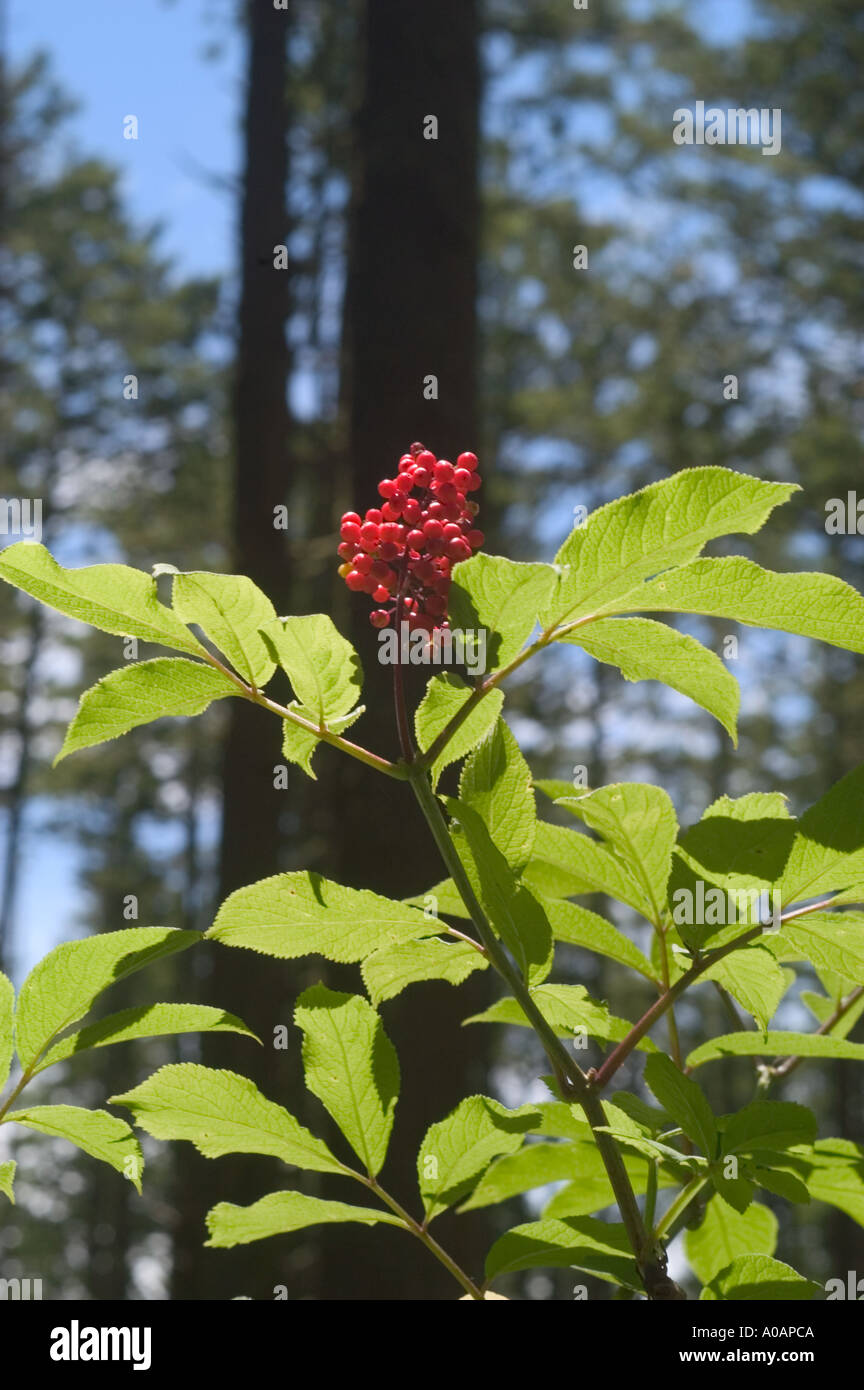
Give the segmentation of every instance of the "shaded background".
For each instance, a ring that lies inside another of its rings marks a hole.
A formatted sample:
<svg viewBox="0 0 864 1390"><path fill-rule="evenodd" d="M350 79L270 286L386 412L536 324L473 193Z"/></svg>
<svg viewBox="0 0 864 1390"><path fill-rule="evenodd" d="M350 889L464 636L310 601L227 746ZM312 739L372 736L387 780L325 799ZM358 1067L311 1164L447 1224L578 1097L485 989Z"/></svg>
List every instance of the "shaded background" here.
<svg viewBox="0 0 864 1390"><path fill-rule="evenodd" d="M776 568L825 568L864 589L864 541L825 533L826 503L861 480L864 11L853 0L613 1L577 12L563 0L310 0L117 4L5 1L2 107L0 497L42 498L45 541L66 565L111 559L248 572L285 612L329 611L360 648L368 676L361 742L394 753L395 734L364 601L351 600L335 573L338 514L366 505L413 438L446 455L474 447L483 461L482 518L489 551L550 559L574 514L683 467L716 463L803 486L763 536L733 546ZM163 721L50 770L79 691L124 659L120 642L49 614L4 587L0 603L0 962L17 980L58 939L139 922L205 929L224 894L280 868L307 867L396 896L426 889L440 874L409 800L324 748L312 783L291 766L286 790L273 789L279 729L241 701L189 722ZM61 1298L273 1298L452 1298L449 1279L396 1231L313 1231L230 1252L202 1250L203 1214L218 1199L249 1202L283 1179L260 1157L205 1161L186 1146L151 1146L145 1199L73 1151L25 1136L18 1205L0 1226L2 1276L43 1277L46 1295ZM686 824L719 794L780 788L798 812L862 758L860 663L846 653L717 621L681 625L724 654L744 687L739 751L702 711L655 684L633 686L571 649L514 677L509 715L537 775L662 781ZM409 1202L421 1134L464 1094L481 1089L511 1103L541 1097L540 1061L520 1030L461 1029L488 985L412 990L382 1010L403 1062L403 1091L386 1179ZM116 988L111 1008L160 997L199 998L241 1014L263 1036L291 1020L294 998L314 979L358 989L360 975L313 960L285 963L205 948ZM52 1098L96 1104L170 1060L201 1060L246 1071L308 1124L321 1127L321 1110L300 1086L298 1051L183 1038L83 1057L52 1086ZM861 1229L832 1208L781 1206L780 1256L822 1280L862 1266ZM783 153L674 145L672 111L694 104L782 108ZM861 1102L852 1067L807 1063L783 1091L816 1107L822 1133L860 1138ZM441 1240L474 1269L493 1235L537 1208L517 1202L441 1222ZM643 996L615 965L573 955L573 976L635 1018ZM706 984L680 1014L686 1039L728 1029L721 1004ZM750 1096L746 1059L714 1070L712 1101L729 1110ZM570 1297L571 1275L553 1271L512 1281L518 1297ZM777 1027L802 1024L795 997L782 1004ZM272 525L279 504L289 507L288 531ZM438 139L422 138L426 116L438 117ZM328 1181L310 1174L307 1190L329 1194ZM588 267L574 269L575 246L588 247Z"/></svg>

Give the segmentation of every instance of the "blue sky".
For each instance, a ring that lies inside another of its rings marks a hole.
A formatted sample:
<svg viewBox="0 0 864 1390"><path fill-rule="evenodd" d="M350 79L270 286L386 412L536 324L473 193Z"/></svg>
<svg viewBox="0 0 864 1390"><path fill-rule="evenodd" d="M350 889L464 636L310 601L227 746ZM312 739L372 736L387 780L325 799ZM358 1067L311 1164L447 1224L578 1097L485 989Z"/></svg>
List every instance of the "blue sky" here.
<svg viewBox="0 0 864 1390"><path fill-rule="evenodd" d="M39 49L49 52L56 76L81 105L69 128L81 152L102 157L124 170L123 186L132 214L144 221L161 220L165 227L164 248L186 273L208 273L229 268L233 252L233 208L229 194L213 188L207 176L232 177L238 165L237 115L244 54L227 0L124 0L86 0L77 4L62 0L7 0L9 48L14 62L23 60ZM139 140L123 139L123 118L131 113L139 118ZM222 56L208 61L204 51L215 42L222 45Z"/></svg>

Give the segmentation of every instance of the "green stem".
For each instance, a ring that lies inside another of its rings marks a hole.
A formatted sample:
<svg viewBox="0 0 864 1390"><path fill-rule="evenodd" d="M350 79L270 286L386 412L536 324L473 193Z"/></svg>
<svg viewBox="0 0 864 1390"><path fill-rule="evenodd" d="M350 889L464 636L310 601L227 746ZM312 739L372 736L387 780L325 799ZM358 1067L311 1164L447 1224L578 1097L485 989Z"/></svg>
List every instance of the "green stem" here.
<svg viewBox="0 0 864 1390"><path fill-rule="evenodd" d="M497 938L477 898L449 832L443 813L426 774L415 764L410 771L409 779L445 865L461 896L491 963L506 982L538 1037L553 1068L561 1095L580 1104L591 1129L607 1173L648 1297L662 1299L676 1299L684 1296L666 1273L664 1258L659 1255L645 1226L632 1185L617 1144L605 1130L607 1121L602 1104L586 1077L539 1009L520 973Z"/></svg>
<svg viewBox="0 0 864 1390"><path fill-rule="evenodd" d="M474 1299L483 1301L484 1297L483 1291L457 1263L429 1233L428 1229L419 1223L372 1177L368 1178L356 1173L352 1173L404 1222L406 1229L420 1241L441 1264L445 1267L469 1295Z"/></svg>
<svg viewBox="0 0 864 1390"><path fill-rule="evenodd" d="M707 1175L693 1178L679 1193L667 1209L655 1228L654 1238L658 1241L675 1233L673 1228L680 1217L685 1213L686 1209L708 1182Z"/></svg>

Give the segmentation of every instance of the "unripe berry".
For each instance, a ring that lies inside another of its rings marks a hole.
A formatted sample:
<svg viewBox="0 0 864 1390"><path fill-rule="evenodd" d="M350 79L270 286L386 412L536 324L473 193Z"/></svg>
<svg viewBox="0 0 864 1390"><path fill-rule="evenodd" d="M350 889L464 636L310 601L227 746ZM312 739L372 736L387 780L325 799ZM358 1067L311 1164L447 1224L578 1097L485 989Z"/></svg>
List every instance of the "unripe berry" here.
<svg viewBox="0 0 864 1390"><path fill-rule="evenodd" d="M347 575L351 571L352 567L350 563L347 562L339 567L338 571L339 576L344 579Z"/></svg>

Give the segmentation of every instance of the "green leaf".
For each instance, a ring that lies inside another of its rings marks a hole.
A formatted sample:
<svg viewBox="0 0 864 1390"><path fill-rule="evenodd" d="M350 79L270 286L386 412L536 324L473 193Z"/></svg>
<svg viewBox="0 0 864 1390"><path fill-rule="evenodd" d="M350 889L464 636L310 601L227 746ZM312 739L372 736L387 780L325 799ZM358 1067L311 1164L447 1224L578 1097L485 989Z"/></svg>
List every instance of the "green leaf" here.
<svg viewBox="0 0 864 1390"><path fill-rule="evenodd" d="M751 1301L778 1300L783 1301L810 1301L821 1290L819 1285L803 1277L789 1266L763 1254L743 1254L735 1257L703 1290L701 1296L702 1300Z"/></svg>
<svg viewBox="0 0 864 1390"><path fill-rule="evenodd" d="M429 912L436 917L440 914L470 920L470 915L453 880L448 878L434 885L424 893L403 900L406 904Z"/></svg>
<svg viewBox="0 0 864 1390"><path fill-rule="evenodd" d="M642 1291L642 1285L623 1225L610 1223L588 1217L564 1220L546 1219L517 1226L504 1234L493 1245L486 1259L486 1278L489 1283L500 1275L535 1267L575 1267L637 1291Z"/></svg>
<svg viewBox="0 0 864 1390"><path fill-rule="evenodd" d="M785 574L769 571L740 556L720 558L702 558L638 586L604 606L606 612L682 612L723 617L749 625L801 635L852 651L864 652L864 600L854 588L832 575L806 572Z"/></svg>
<svg viewBox="0 0 864 1390"><path fill-rule="evenodd" d="M739 1256L750 1254L772 1256L776 1247L779 1223L770 1209L758 1203L751 1204L745 1213L738 1213L718 1195L714 1195L707 1206L703 1220L697 1229L686 1231L684 1239L687 1257L696 1275L703 1284L708 1284Z"/></svg>
<svg viewBox="0 0 864 1390"><path fill-rule="evenodd" d="M372 1177L380 1171L386 1157L400 1082L398 1058L377 1013L364 998L332 991L320 983L304 991L297 1004L294 1020L304 1033L303 1058L307 1088L320 1099Z"/></svg>
<svg viewBox="0 0 864 1390"><path fill-rule="evenodd" d="M450 944L435 938L429 940L408 942L374 952L363 961L361 972L372 1003L377 1007L385 1000L395 997L410 984L428 980L442 980L454 985L462 984L475 970L488 968L488 962L474 947L462 942Z"/></svg>
<svg viewBox="0 0 864 1390"><path fill-rule="evenodd" d="M607 957L635 970L654 983L658 978L651 964L639 949L620 931L604 918L585 908L569 902L540 897L556 940L568 943Z"/></svg>
<svg viewBox="0 0 864 1390"><path fill-rule="evenodd" d="M563 570L558 588L541 619L544 626L614 609L614 605L651 577L695 559L708 540L728 534L752 534L760 529L772 510L798 490L795 485L766 482L719 467L686 469L598 509L566 539L555 558Z"/></svg>
<svg viewBox="0 0 864 1390"><path fill-rule="evenodd" d="M441 673L432 678L415 713L415 733L419 750L425 752L472 696L472 689L453 673ZM447 766L468 754L487 734L497 720L505 698L499 689L494 689L481 699L459 727L431 767L433 785L437 785L441 773Z"/></svg>
<svg viewBox="0 0 864 1390"><path fill-rule="evenodd" d="M809 1204L810 1195L806 1186L796 1175L779 1169L754 1166L750 1172L755 1183L773 1194L791 1202L801 1204Z"/></svg>
<svg viewBox="0 0 864 1390"><path fill-rule="evenodd" d="M627 1020L615 1018L609 1015L605 1005L599 1004L588 997L584 986L572 985L544 984L531 989L532 998L559 1037L569 1037L578 1031L601 1040L620 1041L633 1027ZM497 1001L481 1013L465 1019L463 1023L496 1023L532 1027L516 998L506 997ZM656 1045L648 1038L643 1038L638 1045L639 1050L656 1051Z"/></svg>
<svg viewBox="0 0 864 1390"><path fill-rule="evenodd" d="M551 968L554 948L551 928L541 904L528 888L519 882L500 850L495 846L483 821L474 809L461 801L449 797L447 806L458 818L458 825L453 826L453 838L472 885L493 926L514 957L526 982L539 983L547 977Z"/></svg>
<svg viewBox="0 0 864 1390"><path fill-rule="evenodd" d="M192 716L200 714L215 700L238 694L237 688L222 672L211 666L181 658L157 658L118 669L101 678L95 685L82 694L77 712L67 731L64 743L55 761L55 765L71 753L118 737L137 727L166 716Z"/></svg>
<svg viewBox="0 0 864 1390"><path fill-rule="evenodd" d="M693 1050L687 1058L687 1067L697 1067L707 1062L730 1056L761 1056L768 1057L797 1055L809 1057L855 1060L864 1059L864 1045L825 1035L774 1031L763 1034L752 1032L727 1034L712 1039Z"/></svg>
<svg viewBox="0 0 864 1390"><path fill-rule="evenodd" d="M286 718L283 722L283 736L282 751L287 760L301 767L312 780L317 780L316 775L312 768L312 758L321 741L320 735ZM327 729L330 733L341 735L356 722L365 711L365 706L358 706L347 715L332 719L327 724ZM314 723L317 716L304 706L292 701L287 707L296 714Z"/></svg>
<svg viewBox="0 0 864 1390"><path fill-rule="evenodd" d="M64 1037L45 1054L33 1073L37 1074L52 1065L88 1049L101 1047L139 1038L182 1034L194 1032L235 1032L257 1039L255 1034L238 1018L220 1009L204 1005L156 1003L120 1011Z"/></svg>
<svg viewBox="0 0 864 1390"><path fill-rule="evenodd" d="M251 1080L237 1074L192 1063L165 1065L134 1089L111 1098L111 1103L125 1106L133 1112L137 1124L156 1139L190 1141L205 1158L216 1158L236 1152L273 1156L292 1166L310 1171L340 1173L346 1171L323 1142L303 1127L287 1110L265 1098Z"/></svg>
<svg viewBox="0 0 864 1390"><path fill-rule="evenodd" d="M93 1111L66 1105L45 1105L8 1113L7 1119L43 1134L68 1140L84 1152L106 1163L129 1179L140 1194L143 1157L137 1140L126 1122L102 1110Z"/></svg>
<svg viewBox="0 0 864 1390"><path fill-rule="evenodd" d="M812 898L859 883L864 879L864 822L861 815L861 807L864 796L864 764L855 769L837 783L803 815L778 887L785 910L796 901Z"/></svg>
<svg viewBox="0 0 864 1390"><path fill-rule="evenodd" d="M710 1173L710 1179L716 1193L731 1207L740 1215L744 1215L753 1202L755 1193L754 1183L747 1178L741 1177L727 1177L721 1164L715 1164Z"/></svg>
<svg viewBox="0 0 864 1390"><path fill-rule="evenodd" d="M801 958L810 961L820 969L833 971L856 985L864 984L864 913L845 912L841 913L816 913L785 923L782 932L783 939L797 949Z"/></svg>
<svg viewBox="0 0 864 1390"><path fill-rule="evenodd" d="M275 662L259 630L277 617L272 604L251 579L241 575L229 575L199 571L176 574L173 583L173 609L185 623L197 625L246 682L261 689L273 674Z"/></svg>
<svg viewBox="0 0 864 1390"><path fill-rule="evenodd" d="M467 805L481 817L492 842L504 857L511 869L519 873L529 858L534 841L536 828L536 812L531 773L511 732L505 722L499 718L488 735L469 756L461 774L459 792L460 802Z"/></svg>
<svg viewBox="0 0 864 1390"><path fill-rule="evenodd" d="M107 932L56 947L35 966L25 980L19 995L16 1016L17 1051L23 1068L29 1068L59 1032L82 1018L99 994L110 985L158 959L185 949L202 938L198 932L149 927Z"/></svg>
<svg viewBox="0 0 864 1390"><path fill-rule="evenodd" d="M709 1159L715 1156L717 1149L717 1129L711 1109L700 1087L680 1071L668 1057L658 1053L648 1059L645 1069L645 1080L652 1092L661 1104Z"/></svg>
<svg viewBox="0 0 864 1390"><path fill-rule="evenodd" d="M747 1153L762 1149L781 1150L800 1144L813 1144L817 1131L816 1118L809 1109L795 1102L754 1101L728 1119L722 1134L722 1149L724 1154Z"/></svg>
<svg viewBox="0 0 864 1390"><path fill-rule="evenodd" d="M811 1009L820 1024L825 1024L832 1018L837 1006L831 998L808 991L802 991L800 995L801 1002ZM849 1008L842 1018L832 1025L830 1031L832 1036L842 1038L847 1037L864 1012L864 994L862 994Z"/></svg>
<svg viewBox="0 0 864 1390"><path fill-rule="evenodd" d="M0 577L58 611L111 634L134 637L197 655L201 654L200 644L173 612L158 601L155 579L151 575L123 565L100 565L68 570L57 563L46 548L33 542L23 541L6 547L0 554Z"/></svg>
<svg viewBox="0 0 864 1390"><path fill-rule="evenodd" d="M643 891L626 866L604 845L582 833L543 822L538 822L532 856L522 876L527 885L553 897L568 897L573 895L598 892L606 894L630 906L648 919L652 909Z"/></svg>
<svg viewBox="0 0 864 1390"><path fill-rule="evenodd" d="M784 798L778 794L753 793L737 799L721 797L706 810L700 821L682 834L674 857L669 889L670 901L676 889L683 887L693 893L699 880L730 893L758 894L769 889L780 878L794 839L797 823L790 815ZM709 926L698 933L687 933L702 941L710 937L718 928Z"/></svg>
<svg viewBox="0 0 864 1390"><path fill-rule="evenodd" d="M283 960L316 953L339 963L359 962L376 950L420 937L438 934L440 927L414 908L367 891L348 888L306 870L272 876L235 892L226 899L206 935L226 945L254 950Z"/></svg>
<svg viewBox="0 0 864 1390"><path fill-rule="evenodd" d="M572 1181L581 1174L577 1150L583 1147L589 1149L595 1146L560 1143L533 1143L512 1154L498 1159L490 1165L469 1197L459 1208L460 1213L496 1204L552 1182Z"/></svg>
<svg viewBox="0 0 864 1390"><path fill-rule="evenodd" d="M321 1199L292 1191L270 1193L246 1208L226 1202L218 1203L207 1215L207 1226L211 1238L204 1244L209 1247L228 1248L276 1235L289 1233L316 1225L351 1222L370 1226L380 1223L403 1227L404 1223L397 1217L381 1210Z"/></svg>
<svg viewBox="0 0 864 1390"><path fill-rule="evenodd" d="M843 1211L860 1225L864 1227L864 1147L845 1139L828 1138L818 1141L804 1157L807 1169L803 1174L809 1192L812 1198L832 1205Z"/></svg>
<svg viewBox="0 0 864 1390"><path fill-rule="evenodd" d="M673 805L667 793L658 787L639 783L618 783L606 786L581 797L564 799L561 803L602 836L612 850L623 860L633 879L639 885L650 908L650 920L658 925L662 922L666 908L666 889L671 867L671 858L678 832L678 824Z"/></svg>
<svg viewBox="0 0 864 1390"><path fill-rule="evenodd" d="M15 1202L13 1184L17 1165L16 1161L12 1160L0 1162L0 1190L9 1200L14 1206Z"/></svg>
<svg viewBox="0 0 864 1390"><path fill-rule="evenodd" d="M599 661L618 667L627 681L657 680L688 697L715 717L727 731L737 747L737 720L740 701L740 690L737 682L719 657L692 637L661 623L641 618L615 618L597 620L563 634L560 640L579 646Z"/></svg>
<svg viewBox="0 0 864 1390"><path fill-rule="evenodd" d="M320 724L346 715L356 704L362 688L363 674L359 657L351 643L341 635L329 617L322 614L274 619L263 626L262 635L271 652L288 676L298 701L308 711L313 723Z"/></svg>
<svg viewBox="0 0 864 1390"><path fill-rule="evenodd" d="M536 1107L524 1106L512 1111L486 1097L478 1095L464 1099L449 1116L428 1128L420 1147L417 1164L419 1185L427 1221L431 1220L470 1191L493 1158L501 1154L514 1153L522 1144L526 1133L536 1127L540 1117Z"/></svg>
<svg viewBox="0 0 864 1390"><path fill-rule="evenodd" d="M13 1054L14 1022L14 987L6 975L0 972L0 1094L4 1088L10 1072Z"/></svg>
<svg viewBox="0 0 864 1390"><path fill-rule="evenodd" d="M703 973L702 980L715 980L739 1001L764 1031L773 1017L788 986L786 975L770 951L763 946L755 945L731 952Z"/></svg>
<svg viewBox="0 0 864 1390"><path fill-rule="evenodd" d="M556 571L549 565L520 563L501 557L480 553L455 567L449 598L450 626L464 630L487 632L486 668L490 673L509 663L519 652L536 626L537 616L548 600L557 582Z"/></svg>

